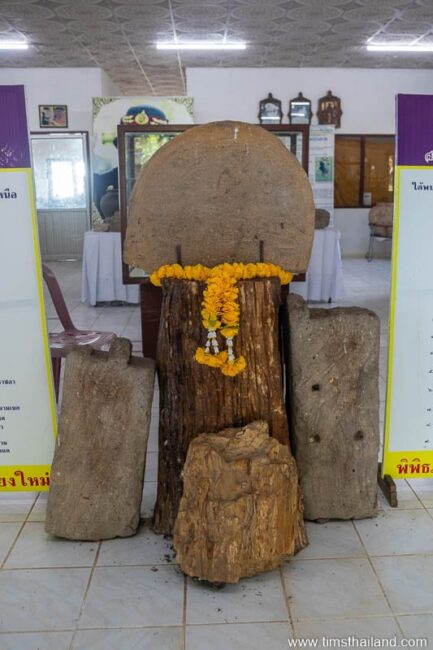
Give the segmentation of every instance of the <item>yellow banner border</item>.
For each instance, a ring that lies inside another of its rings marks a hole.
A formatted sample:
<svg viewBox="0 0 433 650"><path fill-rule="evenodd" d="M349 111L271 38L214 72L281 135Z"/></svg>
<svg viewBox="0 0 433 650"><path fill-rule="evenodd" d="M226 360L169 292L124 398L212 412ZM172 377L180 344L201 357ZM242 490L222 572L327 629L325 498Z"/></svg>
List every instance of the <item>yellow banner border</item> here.
<svg viewBox="0 0 433 650"><path fill-rule="evenodd" d="M45 366L49 393L50 407L53 434L56 439L57 433L57 417L49 342L47 323L44 302L42 269L37 222L32 168L0 168L0 172L4 172L25 173L27 179L34 254L38 296L38 301L43 338ZM42 465L36 466L29 465L25 466L8 466L0 467L0 492L5 491L43 491L48 490L48 485L26 487L18 484L19 475L16 476L16 486L11 485L10 479L14 478L16 472L21 472L28 476L32 474L32 482L34 477L44 478L47 471L50 472L50 465ZM9 481L9 487L2 487L2 477Z"/></svg>
<svg viewBox="0 0 433 650"><path fill-rule="evenodd" d="M0 468L0 492L43 491L49 490L51 465L22 465L20 466L9 466Z"/></svg>
<svg viewBox="0 0 433 650"><path fill-rule="evenodd" d="M382 462L382 477L386 474L394 478L425 478L433 475L433 450L389 451L391 433L390 429L392 385L395 333L395 316L398 267L398 252L400 217L400 200L401 172L407 170L428 170L432 171L433 167L426 165L419 166L413 165L396 165L395 201L393 227L390 305L388 358L384 440Z"/></svg>

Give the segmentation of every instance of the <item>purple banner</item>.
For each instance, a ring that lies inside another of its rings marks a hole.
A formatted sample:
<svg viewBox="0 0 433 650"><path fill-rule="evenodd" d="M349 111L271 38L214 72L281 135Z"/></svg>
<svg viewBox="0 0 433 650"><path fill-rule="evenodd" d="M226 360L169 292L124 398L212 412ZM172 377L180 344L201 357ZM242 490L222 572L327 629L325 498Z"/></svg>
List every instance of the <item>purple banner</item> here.
<svg viewBox="0 0 433 650"><path fill-rule="evenodd" d="M24 89L23 85L15 85L13 86L0 86L0 168L28 168L31 166L30 162L29 139L27 127L26 109Z"/></svg>
<svg viewBox="0 0 433 650"><path fill-rule="evenodd" d="M433 95L419 95L399 94L396 98L397 132L397 165L433 166Z"/></svg>

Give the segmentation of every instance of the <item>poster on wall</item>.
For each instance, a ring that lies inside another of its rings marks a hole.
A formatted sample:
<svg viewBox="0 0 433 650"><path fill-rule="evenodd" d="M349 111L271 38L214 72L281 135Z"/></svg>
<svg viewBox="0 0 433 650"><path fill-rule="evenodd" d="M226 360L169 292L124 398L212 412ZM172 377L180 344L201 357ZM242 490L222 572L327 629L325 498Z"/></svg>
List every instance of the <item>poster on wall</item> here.
<svg viewBox="0 0 433 650"><path fill-rule="evenodd" d="M25 105L24 86L0 86L0 275L2 279L0 283L0 491L39 491L48 489L50 469L54 448L56 429L56 415L44 304L41 268Z"/></svg>
<svg viewBox="0 0 433 650"><path fill-rule="evenodd" d="M388 369L385 424L385 439L382 472L396 478L424 478L433 476L433 259L432 251L433 229L433 96L425 95L397 95L396 166L389 336Z"/></svg>
<svg viewBox="0 0 433 650"><path fill-rule="evenodd" d="M118 167L117 128L118 124L138 125L187 124L193 123L193 99L189 97L158 97L150 96L136 97L93 97L93 122L92 157L94 213L93 220L103 217L101 206L101 200L109 191L112 205L118 198Z"/></svg>
<svg viewBox="0 0 433 650"><path fill-rule="evenodd" d="M331 126L312 125L310 129L309 152L309 179L312 187L315 207L325 209L330 212L330 223L332 226L334 209L334 158L335 136L335 127Z"/></svg>

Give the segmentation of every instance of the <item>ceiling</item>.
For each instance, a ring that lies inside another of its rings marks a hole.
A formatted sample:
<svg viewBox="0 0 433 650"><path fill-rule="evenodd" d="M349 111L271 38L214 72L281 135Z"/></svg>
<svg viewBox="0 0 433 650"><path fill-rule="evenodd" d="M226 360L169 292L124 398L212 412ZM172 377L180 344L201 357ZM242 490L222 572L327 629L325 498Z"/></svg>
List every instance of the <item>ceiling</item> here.
<svg viewBox="0 0 433 650"><path fill-rule="evenodd" d="M372 36L377 42L394 41L408 41L418 38L423 42L433 42L433 0L0 0L0 40L25 36L31 43L30 51L0 52L0 67L66 67L97 66L103 68L125 94L177 95L185 93L185 66L259 67L388 67L433 68L433 54L388 54L367 52L363 45ZM182 52L156 51L154 44L157 39L173 40L174 34L180 39L220 39L247 40L247 51L233 52Z"/></svg>

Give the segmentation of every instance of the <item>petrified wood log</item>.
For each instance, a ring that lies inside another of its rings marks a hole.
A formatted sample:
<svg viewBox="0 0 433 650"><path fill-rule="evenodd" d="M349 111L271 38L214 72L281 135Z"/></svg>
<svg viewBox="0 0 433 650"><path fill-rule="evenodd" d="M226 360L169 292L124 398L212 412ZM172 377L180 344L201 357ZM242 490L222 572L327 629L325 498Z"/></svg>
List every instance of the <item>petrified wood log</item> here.
<svg viewBox="0 0 433 650"><path fill-rule="evenodd" d="M146 451L154 383L154 362L146 359L131 357L131 342L120 338L112 343L109 353L94 351L90 348L70 352L66 361L62 404L59 425L59 434L52 469L45 528L47 532L60 537L79 540L97 540L134 535L139 524Z"/></svg>
<svg viewBox="0 0 433 650"><path fill-rule="evenodd" d="M287 447L269 436L267 422L258 421L241 428L227 429L215 434L205 433L198 436L190 444L184 469L184 488L174 529L173 541L177 562L186 574L211 582L236 583L240 578L275 569L285 557L293 555L296 550L298 535L298 482L296 464Z"/></svg>
<svg viewBox="0 0 433 650"><path fill-rule="evenodd" d="M288 446L288 426L283 394L282 367L279 345L279 332L278 313L280 302L280 282L276 278L241 281L238 285L241 315L239 333L235 340L235 355L244 354L247 364L246 369L235 377L225 377L219 370L200 365L193 359L196 348L204 343L205 333L201 321L201 302L204 285L193 281L163 280L163 298L157 356L160 392L160 410L158 492L153 529L160 533L171 533L182 493L182 472L189 444L199 434L205 432L218 432L227 427L242 426L260 418L268 423L271 437ZM299 545L302 546L303 522L299 526L300 538Z"/></svg>
<svg viewBox="0 0 433 650"><path fill-rule="evenodd" d="M378 316L370 310L354 307L329 309L309 309L301 297L294 294L287 298L290 348L288 383L290 390L290 422L293 444L305 505L305 517L312 520L334 518L345 519L367 517L374 514L376 505L379 438L379 358L380 324Z"/></svg>
<svg viewBox="0 0 433 650"><path fill-rule="evenodd" d="M258 262L260 258L260 241L264 242L264 259L282 266L291 272L305 272L308 266L314 233L314 208L312 192L307 175L297 160L276 136L255 125L238 122L216 122L189 129L172 140L155 153L143 169L135 185L128 210L128 226L124 249L124 261L150 273L160 266L177 262L176 245L181 246L182 264L203 264L211 266L226 262Z"/></svg>

